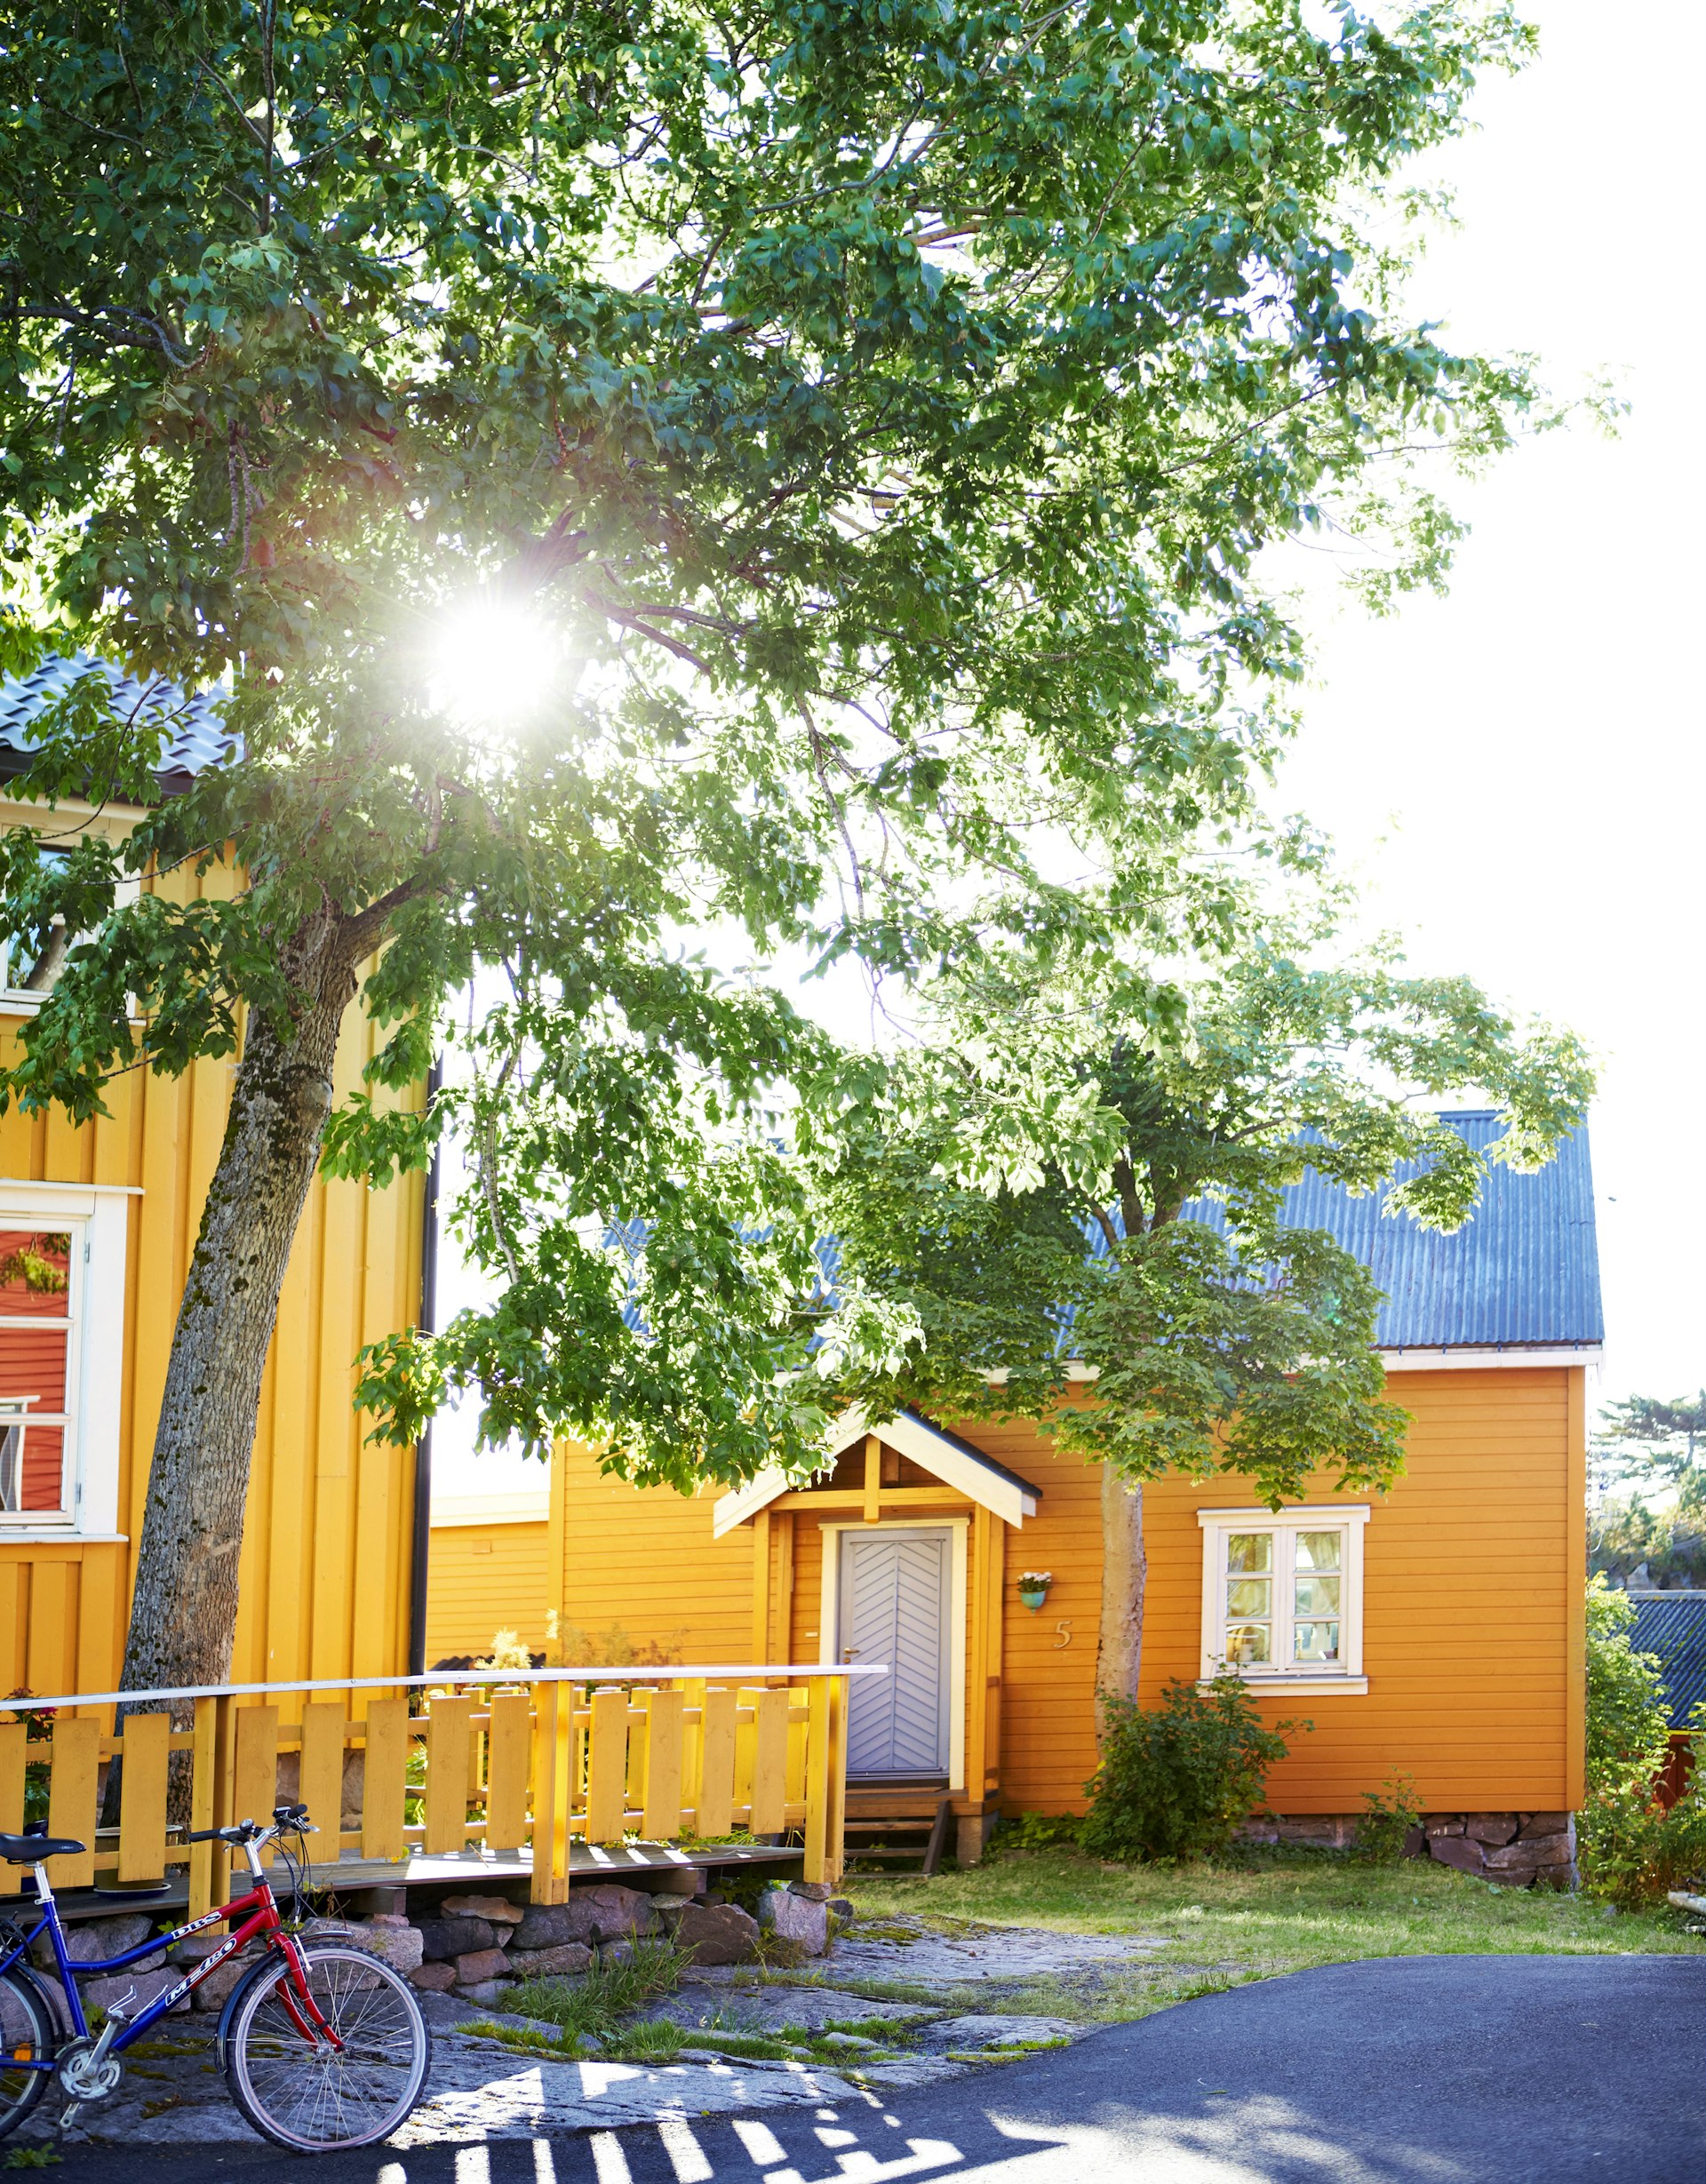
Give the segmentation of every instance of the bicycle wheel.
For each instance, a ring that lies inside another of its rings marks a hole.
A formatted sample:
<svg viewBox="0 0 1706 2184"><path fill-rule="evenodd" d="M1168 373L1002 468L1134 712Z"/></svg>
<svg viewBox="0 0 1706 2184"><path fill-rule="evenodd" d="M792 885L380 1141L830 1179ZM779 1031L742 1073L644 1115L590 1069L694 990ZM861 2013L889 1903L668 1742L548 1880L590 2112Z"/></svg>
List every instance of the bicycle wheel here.
<svg viewBox="0 0 1706 2184"><path fill-rule="evenodd" d="M358 2148L383 2140L402 2124L421 2097L430 2061L430 2037L411 1986L390 1964L350 1946L317 1945L303 1949L309 1994L341 2046L305 2037L289 1965L277 1957L266 1957L231 1997L219 2045L222 2067L233 2100L251 2125L277 2145L301 2151Z"/></svg>
<svg viewBox="0 0 1706 2184"><path fill-rule="evenodd" d="M50 2005L34 1981L13 1968L0 1975L0 2139L10 2133L28 2117L46 2091L53 2073L27 2066L51 2059L57 2051L58 2042Z"/></svg>

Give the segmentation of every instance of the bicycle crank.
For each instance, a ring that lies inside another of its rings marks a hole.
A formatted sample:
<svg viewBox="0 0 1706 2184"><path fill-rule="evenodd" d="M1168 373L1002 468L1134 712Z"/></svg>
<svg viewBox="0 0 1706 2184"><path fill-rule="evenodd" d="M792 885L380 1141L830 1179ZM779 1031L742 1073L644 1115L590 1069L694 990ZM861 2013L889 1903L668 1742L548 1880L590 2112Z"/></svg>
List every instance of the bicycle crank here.
<svg viewBox="0 0 1706 2184"><path fill-rule="evenodd" d="M108 2099L117 2088L124 2069L120 2059L106 2052L117 2027L110 2021L99 2040L82 2037L68 2043L60 2051L56 2061L56 2076L68 2101L78 2106Z"/></svg>

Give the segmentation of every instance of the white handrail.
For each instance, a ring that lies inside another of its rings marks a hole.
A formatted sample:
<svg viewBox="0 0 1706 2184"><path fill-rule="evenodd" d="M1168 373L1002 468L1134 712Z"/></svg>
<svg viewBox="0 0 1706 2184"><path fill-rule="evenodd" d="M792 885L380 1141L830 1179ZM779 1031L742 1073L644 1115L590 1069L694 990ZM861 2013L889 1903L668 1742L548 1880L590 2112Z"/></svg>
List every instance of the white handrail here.
<svg viewBox="0 0 1706 2184"><path fill-rule="evenodd" d="M438 1686L474 1682L504 1684L618 1681L660 1681L683 1678L819 1678L890 1673L888 1663L808 1664L804 1665L738 1664L594 1667L551 1669L447 1669L423 1675L178 1687L0 1699L0 1710L16 1712L154 1701L177 1701L229 1696Z"/></svg>

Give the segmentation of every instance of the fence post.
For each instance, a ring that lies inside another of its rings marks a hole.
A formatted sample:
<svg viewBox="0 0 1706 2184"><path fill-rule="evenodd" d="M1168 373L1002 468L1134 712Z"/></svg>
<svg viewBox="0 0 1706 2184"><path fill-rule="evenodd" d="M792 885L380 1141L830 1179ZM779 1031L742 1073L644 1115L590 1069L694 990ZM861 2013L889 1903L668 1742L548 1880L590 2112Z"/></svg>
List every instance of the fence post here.
<svg viewBox="0 0 1706 2184"><path fill-rule="evenodd" d="M824 1877L833 1884L841 1881L844 1865L844 1837L849 1679L843 1675L829 1679L831 1695L829 1749L830 1758L825 1853L826 1869Z"/></svg>
<svg viewBox="0 0 1706 2184"><path fill-rule="evenodd" d="M572 1756L574 1750L574 1686L565 1679L535 1686L536 1734L534 1768L534 1802L531 1837L531 1901L543 1905L568 1901Z"/></svg>
<svg viewBox="0 0 1706 2184"><path fill-rule="evenodd" d="M808 1717L805 1792L806 1815L803 1831L804 1866L802 1877L810 1883L833 1879L829 1870L827 1852L830 1813L830 1775L832 1758L831 1720L833 1696L831 1678L812 1678L808 1686Z"/></svg>

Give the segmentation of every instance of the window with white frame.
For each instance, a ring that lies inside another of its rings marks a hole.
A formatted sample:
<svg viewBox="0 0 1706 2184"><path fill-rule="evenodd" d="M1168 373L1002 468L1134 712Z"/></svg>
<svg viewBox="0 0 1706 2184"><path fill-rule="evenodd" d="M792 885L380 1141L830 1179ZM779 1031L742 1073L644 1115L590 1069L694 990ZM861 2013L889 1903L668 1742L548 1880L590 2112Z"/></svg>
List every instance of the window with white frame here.
<svg viewBox="0 0 1706 2184"><path fill-rule="evenodd" d="M128 1192L92 1187L0 1182L0 1536L58 1528L111 1537L116 1524Z"/></svg>
<svg viewBox="0 0 1706 2184"><path fill-rule="evenodd" d="M1201 1674L1205 1678L1231 1672L1247 1680L1366 1688L1361 1659L1362 1543L1368 1509L1330 1506L1281 1510L1206 1510L1199 1512L1204 1550Z"/></svg>

